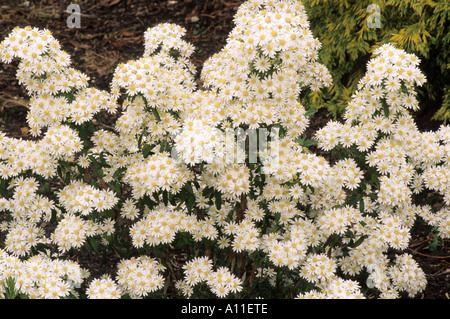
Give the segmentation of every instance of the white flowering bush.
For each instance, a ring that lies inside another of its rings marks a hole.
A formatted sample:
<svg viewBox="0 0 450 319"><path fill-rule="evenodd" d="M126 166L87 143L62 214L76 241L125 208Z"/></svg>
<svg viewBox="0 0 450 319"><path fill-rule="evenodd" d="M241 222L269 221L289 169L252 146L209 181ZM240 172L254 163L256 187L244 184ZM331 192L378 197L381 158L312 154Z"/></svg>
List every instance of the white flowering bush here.
<svg viewBox="0 0 450 319"><path fill-rule="evenodd" d="M1 297L56 298L147 298L169 296L167 292L188 298L363 298L370 296L385 298L413 297L427 286L424 272L407 252L414 225L420 221L431 227L442 238L450 238L450 127L444 125L436 132L419 132L409 111L420 107L414 90L427 80L420 70L418 58L388 44L376 50L341 122L333 120L316 132L314 141L305 140L304 133L314 112L300 102L300 94L305 88L316 91L333 84L327 68L318 61L319 41L313 37L302 3L294 0L252 0L242 4L235 16L235 25L223 49L206 61L200 75L204 85L199 89L195 76L196 70L189 60L195 48L183 39L186 30L174 24L160 24L146 31L144 56L117 66L108 92L89 87L88 76L70 66L70 58L49 31L30 27L14 29L0 44L0 60L5 63L19 60L17 78L31 96L27 120L33 139L17 139L0 132L0 197L1 229L5 239L0 248L0 293ZM121 257L115 272L94 278L71 257L85 246L97 251L109 251ZM114 126L99 126L103 112L118 115ZM330 156L318 156L307 147L315 144ZM178 267L172 260L177 255L186 257ZM445 205L435 212L433 200Z"/></svg>

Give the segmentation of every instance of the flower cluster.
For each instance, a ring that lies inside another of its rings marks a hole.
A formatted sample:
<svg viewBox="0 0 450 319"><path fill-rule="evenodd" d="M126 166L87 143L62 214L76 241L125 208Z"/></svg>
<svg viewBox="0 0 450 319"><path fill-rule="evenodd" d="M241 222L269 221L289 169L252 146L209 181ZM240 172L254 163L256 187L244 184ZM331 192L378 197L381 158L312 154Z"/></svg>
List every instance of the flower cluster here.
<svg viewBox="0 0 450 319"><path fill-rule="evenodd" d="M91 281L87 290L87 294L89 299L120 299L124 293L122 291L115 281L108 275L104 275L99 279L95 279Z"/></svg>
<svg viewBox="0 0 450 319"><path fill-rule="evenodd" d="M43 254L36 255L25 260L22 260L17 257L9 255L8 253L0 249L0 296L4 296L5 290L5 282L9 279L13 279L15 283L14 289L27 296L34 299L57 299L67 297L72 294L76 294L76 288L79 288L85 278L89 277L89 272L82 268L75 262L56 259L51 258Z"/></svg>
<svg viewBox="0 0 450 319"><path fill-rule="evenodd" d="M106 111L113 113L118 106L109 93L93 88L79 88L74 100L70 101L63 95L39 95L31 99L30 104L30 109L27 115L27 121L34 135L40 135L42 128L58 124L64 122L74 123L78 125L91 121L95 115L101 111Z"/></svg>
<svg viewBox="0 0 450 319"><path fill-rule="evenodd" d="M445 177L448 173L448 128L443 126L436 132L420 132L407 109L415 110L418 106L414 85L423 85L425 77L418 68L419 61L416 56L395 48L387 43L375 51L375 57L369 61L367 75L360 81L359 90L355 94L345 114L346 120L344 124L332 122L318 132L317 137L321 146L325 149L339 145L346 147L356 145L360 151L367 152L366 163L380 174L380 184L376 202L383 211L385 206L404 208L410 207L417 211L424 211L411 202L412 195L420 193L424 189L435 191L442 195L445 202L449 202ZM449 233L443 229L440 236L449 237ZM440 218L444 224L446 217ZM445 215L445 208L443 213L438 215Z"/></svg>
<svg viewBox="0 0 450 319"><path fill-rule="evenodd" d="M297 299L365 299L360 289L360 285L356 282L352 280L347 280L339 278L334 278L336 279L331 280L323 287L321 291L312 291L304 293L297 295Z"/></svg>
<svg viewBox="0 0 450 319"><path fill-rule="evenodd" d="M196 87L193 73L194 69L189 59L194 47L182 39L186 30L174 24L160 24L146 31L145 36L145 51L143 57L138 60L119 65L116 69L111 85L112 96L118 97L122 89L128 98L124 106L126 110L118 120L118 132L133 136L145 133L157 140L168 133L174 134L179 130L181 122L168 111L181 111L190 106L191 98L190 94ZM153 112L144 112L150 108ZM149 126L154 128L149 130Z"/></svg>
<svg viewBox="0 0 450 319"><path fill-rule="evenodd" d="M290 227L288 234L283 239L278 236L268 235L264 236L263 250L268 254L270 260L275 266L280 267L286 266L290 269L295 269L305 262L307 248L309 240L307 231L304 231L300 225Z"/></svg>
<svg viewBox="0 0 450 319"><path fill-rule="evenodd" d="M308 86L314 91L331 84L331 77L326 67L317 62L317 53L321 43L313 37L303 6L295 1L247 1L239 8L234 21L236 26L229 35L226 47L205 62L202 72L202 77L206 85L214 89L226 106L226 112L234 127L245 125L255 129L262 124L279 124L287 128L294 137L300 135L307 126L307 120L304 116L305 110L296 100L303 86Z"/></svg>
<svg viewBox="0 0 450 319"><path fill-rule="evenodd" d="M0 144L1 148L0 157L0 176L4 179L8 179L30 170L35 174L39 175L45 178L50 178L56 176L58 163L59 160L70 160L77 153L81 150L82 146L81 140L77 132L66 125L57 125L51 127L46 131L41 140L37 141L32 141L13 138L8 137L0 133Z"/></svg>
<svg viewBox="0 0 450 319"><path fill-rule="evenodd" d="M15 28L10 34L0 45L0 58L3 62L10 63L14 57L21 60L17 76L20 83L24 85L27 91L32 97L27 119L32 134L36 136L41 133L42 128L60 124L64 121L68 121L79 124L92 120L93 115L103 110L113 112L117 109L117 104L106 91L101 91L93 88L87 89L88 77L80 71L70 67L71 61L70 57L65 51L61 50L59 42L54 38L49 30L40 30L36 28L27 27L23 28ZM68 100L66 95L77 92L74 99Z"/></svg>
<svg viewBox="0 0 450 319"><path fill-rule="evenodd" d="M80 217L72 214L68 214L62 218L59 222L57 227L52 235L52 240L58 247L61 252L69 251L72 248L78 249L82 247L86 240L88 236L93 236L99 233L98 227L95 223L86 221Z"/></svg>
<svg viewBox="0 0 450 319"><path fill-rule="evenodd" d="M349 149L355 145L369 169L367 184L360 207L362 214L353 223L359 221L365 223L353 229L362 236L368 236L368 239L342 259L342 269L349 274L359 273L364 267L368 270L373 281L384 297L397 297L399 290L407 291L411 296L423 289L426 281L421 270L414 270L414 280L393 279L402 276L392 274L403 267L387 268L381 261L386 259L385 255L389 247L399 250L407 249L410 239L411 229L417 216L421 216L431 225L437 226L441 237L448 238L448 212L445 208L433 214L427 206L420 206L413 202L413 195L427 189L440 193L447 202L448 198L444 190L447 186L443 179L448 170L448 161L445 155L448 148L445 133L447 129L443 126L436 132L420 132L408 110L416 110L418 106L414 86L424 84L425 77L418 68L419 61L416 56L395 48L389 43L374 51L374 57L368 63L366 76L361 79L357 91L350 102L345 114L345 123L331 122L315 134L323 150L340 149ZM412 258L400 254L397 258L399 263Z"/></svg>
<svg viewBox="0 0 450 319"><path fill-rule="evenodd" d="M181 163L177 162L166 153L157 153L159 154L152 155L145 159L141 157L140 159L129 166L123 179L132 186L133 198L138 199L146 195L151 195L161 190L174 192L191 179L191 177L185 166Z"/></svg>
<svg viewBox="0 0 450 319"><path fill-rule="evenodd" d="M140 257L123 260L118 264L117 279L118 289L124 293L128 294L133 298L142 298L153 292L154 292L160 289L164 286L164 278L160 273L166 268L155 260L147 256L140 256Z"/></svg>
<svg viewBox="0 0 450 319"><path fill-rule="evenodd" d="M37 194L39 183L33 178L28 178L18 177L13 179L10 186L13 190L13 194L9 200L5 198L0 198L0 212L9 212L11 217L10 221L2 222L2 229L7 232L5 242L5 249L14 255L19 256L25 256L30 253L31 249L40 243L45 243L47 239L44 234L44 230L41 226L41 222L49 222L51 218L55 205L53 201L41 195Z"/></svg>
<svg viewBox="0 0 450 319"><path fill-rule="evenodd" d="M0 45L0 57L3 62L10 63L15 57L21 60L19 67L18 78L30 94L55 94L59 92L68 92L73 88L82 88L86 87L88 77L77 70L70 68L71 59L67 52L61 50L59 42L54 38L49 30L41 30L37 28L26 27L22 28L16 27L4 40Z"/></svg>
<svg viewBox="0 0 450 319"><path fill-rule="evenodd" d="M225 297L232 293L236 293L242 289L242 284L241 280L232 274L224 267L220 267L214 271L212 261L206 257L198 257L186 263L183 268L184 270L184 279L176 283L177 288L182 291L185 296L190 297L192 294L196 285L202 282L206 282L212 293L218 297Z"/></svg>
<svg viewBox="0 0 450 319"><path fill-rule="evenodd" d="M208 227L206 222L199 220L193 216L187 214L183 210L172 207L167 207L161 206L149 211L144 212L144 216L130 228L130 233L134 247L143 247L143 245L154 246L173 242L177 233L185 231L193 234L194 238L210 237L208 239L214 239L217 235L217 230L213 227ZM209 232L205 231L206 228L210 228Z"/></svg>
<svg viewBox="0 0 450 319"><path fill-rule="evenodd" d="M57 194L59 202L65 207L68 213L79 214L83 216L87 216L95 210L99 212L113 208L117 204L118 200L113 192L109 190L101 190L97 189L92 186L81 181L75 181L66 186Z"/></svg>

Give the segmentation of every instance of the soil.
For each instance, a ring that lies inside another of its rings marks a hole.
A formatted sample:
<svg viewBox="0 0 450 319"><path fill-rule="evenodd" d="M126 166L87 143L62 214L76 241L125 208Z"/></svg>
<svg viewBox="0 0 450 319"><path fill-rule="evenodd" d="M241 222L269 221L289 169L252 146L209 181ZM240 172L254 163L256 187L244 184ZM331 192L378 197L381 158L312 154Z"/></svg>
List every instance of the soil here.
<svg viewBox="0 0 450 319"><path fill-rule="evenodd" d="M177 23L187 30L186 40L190 41L197 49L192 61L200 72L203 61L222 48L233 25L233 15L243 0L155 0L151 1L141 0L112 0L90 1L85 0L71 1L48 0L42 1L0 0L0 41L4 39L15 26L30 26L49 29L62 46L72 56L72 65L89 76L91 86L107 91L115 68L119 63L140 57L143 53L144 32L150 27L163 22ZM413 235L409 251L427 274L428 284L426 290L415 298L428 299L450 299L450 240L440 241L436 249L429 250L434 237L418 232ZM28 98L23 89L15 78L17 63L0 64L0 130L13 137L29 138L26 121ZM89 254L89 259L83 259L83 266L89 268L93 274L111 273L117 260L113 255ZM81 28L68 28L67 19L70 13L65 12L70 3L77 3L81 10ZM326 112L321 111L312 118L309 133L320 127L328 120Z"/></svg>

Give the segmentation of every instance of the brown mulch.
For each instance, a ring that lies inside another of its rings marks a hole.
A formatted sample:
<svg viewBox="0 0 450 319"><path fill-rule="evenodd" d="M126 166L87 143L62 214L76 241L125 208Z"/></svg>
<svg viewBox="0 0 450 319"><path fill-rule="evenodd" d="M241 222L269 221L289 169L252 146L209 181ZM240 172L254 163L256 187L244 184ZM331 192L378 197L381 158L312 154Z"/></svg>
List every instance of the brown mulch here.
<svg viewBox="0 0 450 319"><path fill-rule="evenodd" d="M31 26L49 29L60 42L62 46L72 57L72 65L89 76L91 86L107 90L115 68L119 63L140 57L143 52L144 32L150 27L163 22L177 23L187 29L186 40L190 41L197 49L192 61L200 72L203 61L222 48L229 32L233 26L232 21L234 13L243 0L156 0L152 1L138 0L107 0L95 1L81 0L76 2L81 7L81 28L68 28L66 23L69 13L65 12L67 7L73 1L44 0L46 1L0 0L0 41L4 39L15 26ZM432 251L429 248L433 238L429 235L420 234L414 235L409 251L419 263L428 276L428 288L416 298L431 299L448 299L450 291L450 246L448 240L439 242L436 250ZM17 63L0 64L0 130L11 136L29 138L25 120L28 100L23 88L19 86L15 76ZM113 272L111 264L104 261L104 256L92 254L87 266L96 274ZM327 118L325 112L319 112L312 120L310 129L322 127Z"/></svg>

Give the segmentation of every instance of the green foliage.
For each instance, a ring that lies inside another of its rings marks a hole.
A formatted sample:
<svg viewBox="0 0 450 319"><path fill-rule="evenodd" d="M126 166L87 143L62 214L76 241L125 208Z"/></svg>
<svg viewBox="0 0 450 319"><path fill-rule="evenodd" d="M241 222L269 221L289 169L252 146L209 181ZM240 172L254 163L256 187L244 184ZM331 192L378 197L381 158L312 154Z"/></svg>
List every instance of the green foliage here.
<svg viewBox="0 0 450 319"><path fill-rule="evenodd" d="M19 288L16 287L16 282L15 278L12 277L8 277L4 282L4 290L5 288L4 297L6 299L29 299L26 295L21 293Z"/></svg>
<svg viewBox="0 0 450 319"><path fill-rule="evenodd" d="M314 108L325 107L335 116L342 112L365 72L365 65L369 59L373 50L385 43L390 43L401 49L417 55L421 60L420 66L427 78L427 82L419 93L419 98L424 106L437 105L440 109L434 114L433 119L447 122L450 118L450 85L448 81L450 77L449 46L450 40L449 19L450 5L449 1L407 0L403 1L393 0L384 1L370 0L357 1L353 0L338 1L334 0L304 0L303 2L307 11L312 31L322 44L319 55L320 59L328 68L333 77L333 85L321 94L308 95L304 98L312 102ZM372 4L378 5L380 9L380 28L369 28L367 21L373 17L374 12L367 8Z"/></svg>

